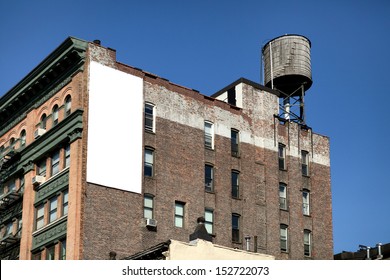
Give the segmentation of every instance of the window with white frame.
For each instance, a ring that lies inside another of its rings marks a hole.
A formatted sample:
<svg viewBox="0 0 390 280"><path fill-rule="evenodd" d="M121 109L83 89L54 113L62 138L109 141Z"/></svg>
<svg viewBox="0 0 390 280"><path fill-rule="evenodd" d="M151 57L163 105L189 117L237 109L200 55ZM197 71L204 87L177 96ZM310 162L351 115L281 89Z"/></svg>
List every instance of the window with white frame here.
<svg viewBox="0 0 390 280"><path fill-rule="evenodd" d="M305 229L304 232L304 255L309 257L310 255L311 257L311 246L312 248L311 241L311 231Z"/></svg>
<svg viewBox="0 0 390 280"><path fill-rule="evenodd" d="M279 143L278 148L279 167L280 170L286 170L286 146L283 144Z"/></svg>
<svg viewBox="0 0 390 280"><path fill-rule="evenodd" d="M146 194L144 196L144 218L149 219L153 219L154 217L153 205L154 203L154 197L152 195Z"/></svg>
<svg viewBox="0 0 390 280"><path fill-rule="evenodd" d="M144 126L146 131L155 132L155 107L153 104L149 103L145 103L144 108Z"/></svg>
<svg viewBox="0 0 390 280"><path fill-rule="evenodd" d="M175 203L175 217L174 221L175 227L183 228L184 226L184 209L185 203L177 201Z"/></svg>
<svg viewBox="0 0 390 280"><path fill-rule="evenodd" d="M214 190L214 182L213 184L214 178L214 169L212 165L208 164L206 164L205 167L205 178L204 176L205 184L205 190L209 192L213 192Z"/></svg>
<svg viewBox="0 0 390 280"><path fill-rule="evenodd" d="M279 203L280 209L285 210L289 209L288 208L287 201L287 185L283 183L279 183Z"/></svg>
<svg viewBox="0 0 390 280"><path fill-rule="evenodd" d="M307 176L309 176L309 153L306 151L301 151L301 155L302 169L302 175Z"/></svg>
<svg viewBox="0 0 390 280"><path fill-rule="evenodd" d="M204 123L204 139L205 147L210 149L214 149L214 126L212 122L206 121Z"/></svg>
<svg viewBox="0 0 390 280"><path fill-rule="evenodd" d="M288 252L288 226L284 224L281 224L280 227L280 248L282 252Z"/></svg>
<svg viewBox="0 0 390 280"><path fill-rule="evenodd" d="M144 176L149 177L153 177L154 173L154 150L150 148L145 148L144 163Z"/></svg>
<svg viewBox="0 0 390 280"><path fill-rule="evenodd" d="M303 214L306 215L310 215L310 194L309 190L304 189L302 192L303 206Z"/></svg>
<svg viewBox="0 0 390 280"><path fill-rule="evenodd" d="M207 209L206 207L205 212L205 227L207 231L209 234L213 234L214 215L214 211L211 209Z"/></svg>

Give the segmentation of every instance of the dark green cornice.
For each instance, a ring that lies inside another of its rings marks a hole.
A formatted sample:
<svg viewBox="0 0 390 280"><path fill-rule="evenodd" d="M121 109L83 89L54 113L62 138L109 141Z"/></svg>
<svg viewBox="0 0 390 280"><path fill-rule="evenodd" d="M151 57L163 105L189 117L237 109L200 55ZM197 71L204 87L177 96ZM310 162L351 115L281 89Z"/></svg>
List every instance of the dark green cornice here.
<svg viewBox="0 0 390 280"><path fill-rule="evenodd" d="M15 86L0 98L0 130L8 124L15 118L23 114L30 109L38 99L42 99L43 95L54 94L52 89L65 80L70 78L77 72L83 69L88 42L71 37L69 37L24 78Z"/></svg>
<svg viewBox="0 0 390 280"><path fill-rule="evenodd" d="M15 155L0 171L0 183L4 180L6 180L15 174L28 172L30 170L34 167L33 163L40 158L48 156L51 152L66 143L71 143L82 136L83 122L82 123L83 110L77 109L66 118L54 127L50 129L32 143L20 150L17 150Z"/></svg>

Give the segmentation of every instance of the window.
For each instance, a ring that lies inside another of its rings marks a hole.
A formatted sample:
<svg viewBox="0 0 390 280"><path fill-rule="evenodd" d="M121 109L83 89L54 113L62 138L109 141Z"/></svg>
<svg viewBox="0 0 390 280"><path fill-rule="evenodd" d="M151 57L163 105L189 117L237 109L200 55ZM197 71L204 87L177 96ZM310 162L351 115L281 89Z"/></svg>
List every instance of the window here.
<svg viewBox="0 0 390 280"><path fill-rule="evenodd" d="M11 221L12 222L8 222L5 227L4 237L12 234L13 232L13 222Z"/></svg>
<svg viewBox="0 0 390 280"><path fill-rule="evenodd" d="M52 110L52 125L53 127L58 124L58 113L59 109L58 105L55 105Z"/></svg>
<svg viewBox="0 0 390 280"><path fill-rule="evenodd" d="M205 209L205 227L207 231L209 234L213 234L213 228L214 214L212 209Z"/></svg>
<svg viewBox="0 0 390 280"><path fill-rule="evenodd" d="M235 242L240 242L240 215L238 214L232 214L232 241Z"/></svg>
<svg viewBox="0 0 390 280"><path fill-rule="evenodd" d="M62 215L64 216L68 214L68 196L69 198L68 190L66 190L63 192L62 203Z"/></svg>
<svg viewBox="0 0 390 280"><path fill-rule="evenodd" d="M232 171L231 174L231 194L233 198L239 198L239 172L237 171Z"/></svg>
<svg viewBox="0 0 390 280"><path fill-rule="evenodd" d="M145 194L144 197L144 218L151 219L153 219L154 215L153 214L153 204L154 200L152 195L149 195Z"/></svg>
<svg viewBox="0 0 390 280"><path fill-rule="evenodd" d="M283 224L281 225L280 226L280 247L282 252L288 252L288 226Z"/></svg>
<svg viewBox="0 0 390 280"><path fill-rule="evenodd" d="M184 206L185 204L181 202L176 201L175 204L175 227L183 228L184 226Z"/></svg>
<svg viewBox="0 0 390 280"><path fill-rule="evenodd" d="M24 192L24 184L25 182L24 177L22 174L19 179L19 192L22 193Z"/></svg>
<svg viewBox="0 0 390 280"><path fill-rule="evenodd" d="M279 143L278 149L279 165L279 169L282 170L286 170L286 165L285 161L286 155L286 149L284 144Z"/></svg>
<svg viewBox="0 0 390 280"><path fill-rule="evenodd" d="M53 245L51 246L46 248L46 260L54 260L55 256L54 258L55 250L55 245Z"/></svg>
<svg viewBox="0 0 390 280"><path fill-rule="evenodd" d="M302 175L307 176L309 176L309 159L308 152L306 151L301 151L302 170Z"/></svg>
<svg viewBox="0 0 390 280"><path fill-rule="evenodd" d="M44 114L41 116L40 127L41 128L46 129L47 125L47 118L46 114Z"/></svg>
<svg viewBox="0 0 390 280"><path fill-rule="evenodd" d="M280 209L287 210L287 188L286 184L282 183L280 183L279 186L279 201Z"/></svg>
<svg viewBox="0 0 390 280"><path fill-rule="evenodd" d="M149 103L145 103L144 108L144 126L146 131L155 132L155 106Z"/></svg>
<svg viewBox="0 0 390 280"><path fill-rule="evenodd" d="M71 97L72 96L68 95L65 100L65 117L70 115L71 113L71 101L72 103Z"/></svg>
<svg viewBox="0 0 390 280"><path fill-rule="evenodd" d="M206 121L205 120L204 127L204 135L205 147L207 148L214 149L214 128L213 123Z"/></svg>
<svg viewBox="0 0 390 280"><path fill-rule="evenodd" d="M20 237L21 237L22 223L22 218L21 215L18 219L17 226L17 230L15 234Z"/></svg>
<svg viewBox="0 0 390 280"><path fill-rule="evenodd" d="M310 215L310 192L308 190L304 190L302 191L303 205L303 214L306 215Z"/></svg>
<svg viewBox="0 0 390 280"><path fill-rule="evenodd" d="M46 177L46 158L45 158L41 160L40 160L37 165L37 175L43 176Z"/></svg>
<svg viewBox="0 0 390 280"><path fill-rule="evenodd" d="M51 176L55 175L55 174L59 173L60 167L60 154L59 150L53 153L51 157Z"/></svg>
<svg viewBox="0 0 390 280"><path fill-rule="evenodd" d="M8 187L8 192L11 192L16 190L16 181L17 180L13 179L9 182Z"/></svg>
<svg viewBox="0 0 390 280"><path fill-rule="evenodd" d="M43 227L44 225L44 204L40 204L36 209L36 229L39 229Z"/></svg>
<svg viewBox="0 0 390 280"><path fill-rule="evenodd" d="M49 204L49 224L57 219L57 197L54 197L50 199Z"/></svg>
<svg viewBox="0 0 390 280"><path fill-rule="evenodd" d="M311 231L305 229L304 232L304 255L307 256L311 256Z"/></svg>
<svg viewBox="0 0 390 280"><path fill-rule="evenodd" d="M37 230L41 228L46 225L55 221L59 218L68 214L68 189L67 189L50 198L45 202L38 205L35 210L36 212L35 229ZM47 216L47 218L44 217Z"/></svg>
<svg viewBox="0 0 390 280"><path fill-rule="evenodd" d="M42 256L42 251L38 251L38 252L32 254L32 255L31 259L34 260L41 260Z"/></svg>
<svg viewBox="0 0 390 280"><path fill-rule="evenodd" d="M15 147L13 147L15 143L15 139L13 136L11 139L10 137L9 144L9 148L13 149Z"/></svg>
<svg viewBox="0 0 390 280"><path fill-rule="evenodd" d="M144 176L151 177L154 175L154 170L153 166L154 160L154 150L153 150L149 148L145 148L144 163Z"/></svg>
<svg viewBox="0 0 390 280"><path fill-rule="evenodd" d="M205 167L205 190L209 192L215 191L214 190L213 181L214 173L213 166L206 164Z"/></svg>
<svg viewBox="0 0 390 280"><path fill-rule="evenodd" d="M231 132L231 152L232 156L237 157L239 156L239 131L232 129Z"/></svg>
<svg viewBox="0 0 390 280"><path fill-rule="evenodd" d="M65 162L64 166L65 168L70 166L70 144L69 144L65 146L65 158L64 162Z"/></svg>
<svg viewBox="0 0 390 280"><path fill-rule="evenodd" d="M60 254L59 259L62 260L66 260L66 239L64 239L60 241Z"/></svg>
<svg viewBox="0 0 390 280"><path fill-rule="evenodd" d="M24 130L22 130L20 134L20 146L23 147L25 146L26 142L26 131Z"/></svg>

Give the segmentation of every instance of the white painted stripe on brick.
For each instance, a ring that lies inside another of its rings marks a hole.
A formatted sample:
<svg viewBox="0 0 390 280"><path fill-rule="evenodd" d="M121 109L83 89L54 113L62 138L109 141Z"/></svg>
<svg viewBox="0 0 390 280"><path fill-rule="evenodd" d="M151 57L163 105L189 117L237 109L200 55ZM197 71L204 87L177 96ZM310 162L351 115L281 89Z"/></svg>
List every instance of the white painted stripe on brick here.
<svg viewBox="0 0 390 280"><path fill-rule="evenodd" d="M263 148L274 151L278 151L278 146L274 139L262 137L258 135L253 136L251 132L242 128L246 126L249 130L250 126L244 119L243 117L232 113L219 107L213 107L212 109L208 109L204 104L193 99L183 97L182 95L175 92L162 93L167 94L169 98L164 99L148 94L148 101L157 103L156 112L157 117L183 125L202 130L204 129L204 121L206 120L214 122L214 128L215 134L223 137L230 138L231 136L231 129L236 127L240 132L240 142L254 145L260 148ZM330 166L329 152L325 154L315 154L314 157L310 157L312 162L327 166ZM298 158L302 157L301 156L298 146L290 145L286 155Z"/></svg>

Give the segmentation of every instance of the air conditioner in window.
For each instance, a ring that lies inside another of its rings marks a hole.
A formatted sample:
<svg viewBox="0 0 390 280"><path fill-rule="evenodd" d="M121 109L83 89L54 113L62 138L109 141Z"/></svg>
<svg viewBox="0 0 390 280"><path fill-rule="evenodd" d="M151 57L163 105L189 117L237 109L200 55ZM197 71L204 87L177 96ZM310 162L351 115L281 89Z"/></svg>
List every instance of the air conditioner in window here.
<svg viewBox="0 0 390 280"><path fill-rule="evenodd" d="M46 130L42 128L39 128L35 130L34 134L34 138L36 139L43 135L46 131Z"/></svg>
<svg viewBox="0 0 390 280"><path fill-rule="evenodd" d="M43 176L37 175L38 176L34 176L32 179L32 182L33 186L37 186L45 182L45 177Z"/></svg>
<svg viewBox="0 0 390 280"><path fill-rule="evenodd" d="M154 219L146 219L146 226L149 227L157 227L157 221Z"/></svg>

